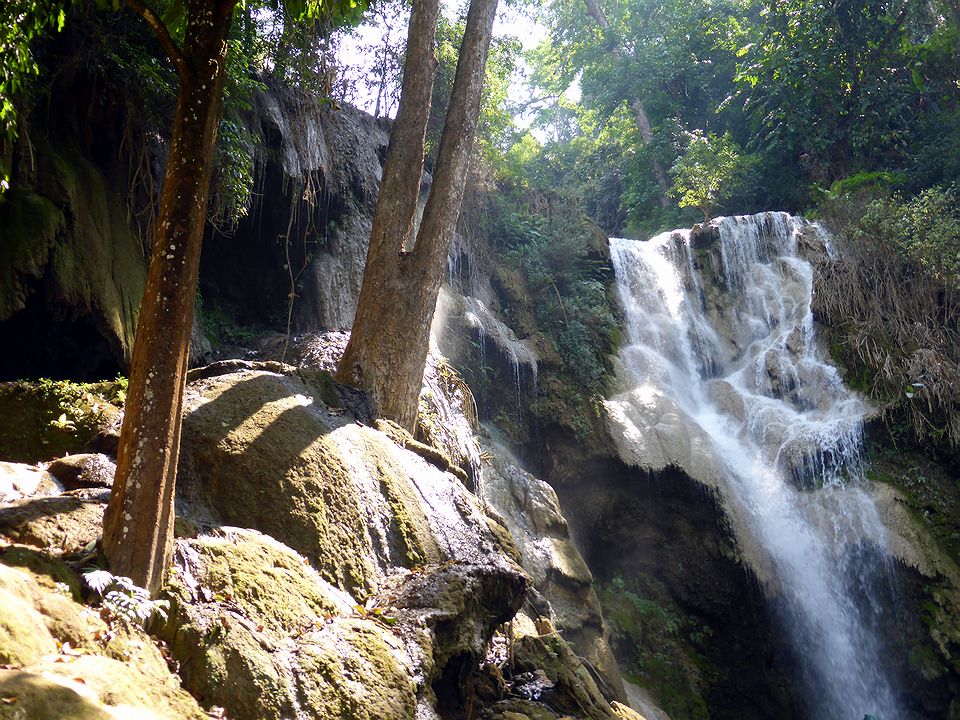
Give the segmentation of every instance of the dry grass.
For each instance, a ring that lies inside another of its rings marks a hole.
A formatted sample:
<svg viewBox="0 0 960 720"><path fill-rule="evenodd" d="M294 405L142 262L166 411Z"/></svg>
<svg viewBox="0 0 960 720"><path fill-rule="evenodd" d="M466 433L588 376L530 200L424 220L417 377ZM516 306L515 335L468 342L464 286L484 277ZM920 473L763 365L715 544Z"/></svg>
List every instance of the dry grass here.
<svg viewBox="0 0 960 720"><path fill-rule="evenodd" d="M818 269L814 299L814 309L819 320L832 328L834 349L860 388L880 404L888 422L906 421L918 443L930 439L956 449L960 444L960 292L938 283L892 248L874 242L845 240L841 235L836 241L839 259L824 261Z"/></svg>

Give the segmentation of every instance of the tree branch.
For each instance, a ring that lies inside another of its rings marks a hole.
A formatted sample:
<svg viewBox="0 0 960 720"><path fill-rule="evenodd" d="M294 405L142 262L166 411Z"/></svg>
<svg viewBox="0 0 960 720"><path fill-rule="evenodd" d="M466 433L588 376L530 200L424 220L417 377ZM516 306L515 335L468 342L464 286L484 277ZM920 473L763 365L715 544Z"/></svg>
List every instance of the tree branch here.
<svg viewBox="0 0 960 720"><path fill-rule="evenodd" d="M896 38L902 28L906 18L908 10L910 6L909 2L905 2L903 7L891 26L885 36L875 50L873 54L878 55L885 50L888 45Z"/></svg>
<svg viewBox="0 0 960 720"><path fill-rule="evenodd" d="M162 47L174 65L179 75L183 78L186 69L185 62L182 52L171 36L167 27L153 9L148 6L141 0L125 0L126 4L143 18L155 33Z"/></svg>

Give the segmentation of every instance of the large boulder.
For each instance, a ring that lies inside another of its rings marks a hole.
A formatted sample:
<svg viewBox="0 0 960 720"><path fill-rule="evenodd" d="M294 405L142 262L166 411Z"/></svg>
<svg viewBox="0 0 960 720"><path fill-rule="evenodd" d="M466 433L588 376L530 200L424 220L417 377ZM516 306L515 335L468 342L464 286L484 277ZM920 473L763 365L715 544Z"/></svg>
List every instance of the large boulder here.
<svg viewBox="0 0 960 720"><path fill-rule="evenodd" d="M464 701L462 679L477 667L496 626L510 619L524 601L528 580L509 554L516 552L509 535L455 475L441 469L429 449L393 425L377 423L386 432L353 422L338 404L343 395L320 374L274 363L199 370L188 388L178 491L178 514L190 518L200 536L178 540L171 590L171 616L163 632L180 664L186 684L203 702L221 705L235 719L303 717L400 718L419 713L460 712Z"/></svg>
<svg viewBox="0 0 960 720"><path fill-rule="evenodd" d="M412 717L418 705L433 709L439 696L457 710L459 681L477 665L496 626L513 616L523 599L526 581L520 570L505 563L485 565L446 563L393 574L379 593L361 604L322 578L301 555L259 532L225 527L213 535L178 541L172 578L167 591L171 604L170 617L162 631L179 663L185 684L203 703L221 705L234 720L267 720L285 718L343 718L347 720L400 720Z"/></svg>
<svg viewBox="0 0 960 720"><path fill-rule="evenodd" d="M359 597L370 595L393 569L449 561L483 564L499 562L503 549L477 499L452 475L399 446L382 432L347 420L340 410L323 403L324 389L308 383L311 377L251 369L195 381L188 389L178 488L183 509L210 521L263 531L306 556L326 581Z"/></svg>

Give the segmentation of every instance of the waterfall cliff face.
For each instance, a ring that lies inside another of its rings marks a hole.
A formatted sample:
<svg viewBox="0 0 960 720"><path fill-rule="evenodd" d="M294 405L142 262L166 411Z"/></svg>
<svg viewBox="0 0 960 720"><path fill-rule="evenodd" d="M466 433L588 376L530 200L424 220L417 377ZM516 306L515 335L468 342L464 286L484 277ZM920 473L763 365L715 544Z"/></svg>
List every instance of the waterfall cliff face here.
<svg viewBox="0 0 960 720"><path fill-rule="evenodd" d="M886 532L863 481L861 454L862 426L870 406L848 389L817 343L811 307L813 271L803 254L813 245L829 253L829 241L815 226L781 213L714 220L720 248L696 250L689 231L668 232L645 242L611 239L611 247L626 329L626 342L620 353L618 371L622 392L606 402L610 431L625 462L653 472L673 464L721 495L743 555L779 608L807 677L810 717L860 720L866 715L899 718L898 690L884 672L883 653L872 629L885 620L878 597L891 583L885 570Z"/></svg>

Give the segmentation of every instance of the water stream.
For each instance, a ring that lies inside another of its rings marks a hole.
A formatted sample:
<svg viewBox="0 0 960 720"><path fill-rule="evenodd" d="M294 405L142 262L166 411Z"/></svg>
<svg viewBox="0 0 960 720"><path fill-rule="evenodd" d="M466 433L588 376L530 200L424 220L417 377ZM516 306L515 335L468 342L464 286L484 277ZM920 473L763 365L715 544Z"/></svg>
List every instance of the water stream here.
<svg viewBox="0 0 960 720"><path fill-rule="evenodd" d="M889 580L885 532L862 475L862 426L870 406L847 388L826 355L818 347L811 307L814 274L806 252L829 252L829 241L815 226L781 213L715 220L720 239L707 248L693 248L689 231L666 233L644 242L611 238L611 247L625 322L626 342L619 356L618 373L623 391L606 402L612 434L625 461L652 471L674 464L721 495L742 552L780 612L805 676L810 718L862 720L866 714L885 720L901 717L895 684L884 672L883 652L874 630L886 619L877 591Z"/></svg>

